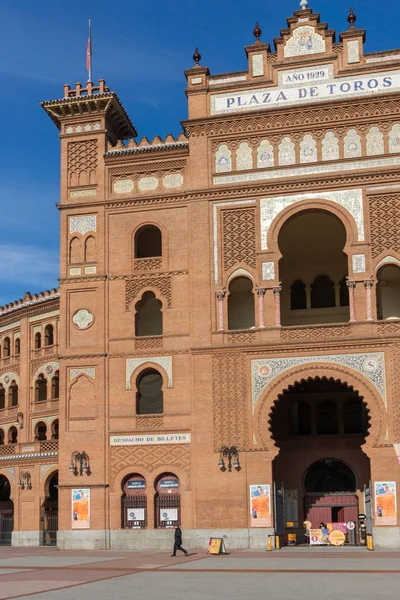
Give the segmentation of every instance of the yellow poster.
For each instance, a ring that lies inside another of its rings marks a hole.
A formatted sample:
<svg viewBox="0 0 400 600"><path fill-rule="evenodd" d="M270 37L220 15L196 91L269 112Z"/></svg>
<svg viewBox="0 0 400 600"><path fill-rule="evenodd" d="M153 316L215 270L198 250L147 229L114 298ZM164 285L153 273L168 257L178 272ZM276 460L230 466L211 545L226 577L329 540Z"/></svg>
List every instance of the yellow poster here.
<svg viewBox="0 0 400 600"><path fill-rule="evenodd" d="M397 525L396 489L396 483L388 481L389 482L375 482L375 521L376 525Z"/></svg>
<svg viewBox="0 0 400 600"><path fill-rule="evenodd" d="M211 538L210 540L208 549L207 553L210 554L220 554L221 548L222 539L215 538Z"/></svg>
<svg viewBox="0 0 400 600"><path fill-rule="evenodd" d="M270 485L250 485L250 503L251 527L271 527L272 523L271 522L270 495Z"/></svg>
<svg viewBox="0 0 400 600"><path fill-rule="evenodd" d="M90 528L90 489L72 489L72 529L83 529Z"/></svg>

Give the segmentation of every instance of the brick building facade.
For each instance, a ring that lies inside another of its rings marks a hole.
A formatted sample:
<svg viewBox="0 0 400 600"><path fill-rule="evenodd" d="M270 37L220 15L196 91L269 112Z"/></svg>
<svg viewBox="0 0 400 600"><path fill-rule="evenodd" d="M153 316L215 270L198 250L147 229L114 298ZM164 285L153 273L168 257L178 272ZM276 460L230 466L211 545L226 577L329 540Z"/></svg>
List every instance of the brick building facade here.
<svg viewBox="0 0 400 600"><path fill-rule="evenodd" d="M196 51L194 67L187 71L188 117L178 138L134 141L137 133L119 99L100 79L99 85L64 87L64 98L41 103L60 131L61 154L60 290L6 307L0 314L2 350L0 381L7 402L1 412L1 505L14 512L13 544L36 544L55 539L49 523L58 514L58 546L65 548L123 548L168 547L172 535L167 529L179 520L184 528L188 545L205 545L210 535L225 536L230 547L264 546L268 534L283 531L284 521L291 521L301 540L303 522L355 522L358 539L358 515L365 513L377 546L400 546L397 503L400 480L396 447L400 440L399 370L400 362L400 243L398 218L400 203L400 50L364 54L365 31L355 27L355 15L349 14L349 28L338 36L310 8L295 11L271 49L256 26L254 43L246 47L247 70L212 76Z"/></svg>

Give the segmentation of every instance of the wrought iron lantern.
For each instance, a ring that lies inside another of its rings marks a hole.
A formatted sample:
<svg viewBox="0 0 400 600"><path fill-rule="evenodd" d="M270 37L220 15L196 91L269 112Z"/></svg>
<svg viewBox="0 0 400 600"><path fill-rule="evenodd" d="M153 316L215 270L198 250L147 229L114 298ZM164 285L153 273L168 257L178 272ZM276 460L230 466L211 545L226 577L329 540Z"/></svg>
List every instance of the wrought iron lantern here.
<svg viewBox="0 0 400 600"><path fill-rule="evenodd" d="M69 468L70 472L77 476L78 474L82 476L84 472L86 475L90 475L90 471L89 458L88 454L84 451L81 452L75 451L71 455L71 462Z"/></svg>
<svg viewBox="0 0 400 600"><path fill-rule="evenodd" d="M240 470L239 453L235 446L227 447L229 446L222 446L220 450L220 456L219 460L218 465L222 472L226 470L225 463L224 459L227 459L228 463L228 467L227 469L230 473L232 470L232 463L235 470Z"/></svg>

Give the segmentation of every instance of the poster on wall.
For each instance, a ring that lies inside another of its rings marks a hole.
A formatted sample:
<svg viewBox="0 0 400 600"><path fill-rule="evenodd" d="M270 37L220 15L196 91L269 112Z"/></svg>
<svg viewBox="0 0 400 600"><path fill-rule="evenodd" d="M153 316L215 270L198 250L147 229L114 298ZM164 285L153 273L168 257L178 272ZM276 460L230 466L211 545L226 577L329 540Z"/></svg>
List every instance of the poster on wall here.
<svg viewBox="0 0 400 600"><path fill-rule="evenodd" d="M375 494L375 525L397 525L396 487L396 482L385 481L387 482L375 482L374 486Z"/></svg>
<svg viewBox="0 0 400 600"><path fill-rule="evenodd" d="M85 529L90 528L90 489L72 489L72 529Z"/></svg>
<svg viewBox="0 0 400 600"><path fill-rule="evenodd" d="M178 509L176 508L172 508L168 509L162 508L164 509L160 509L160 520L161 522L178 521Z"/></svg>
<svg viewBox="0 0 400 600"><path fill-rule="evenodd" d="M127 520L128 522L133 521L144 521L145 519L145 509L143 508L128 508L127 511Z"/></svg>
<svg viewBox="0 0 400 600"><path fill-rule="evenodd" d="M250 485L250 505L251 527L272 527L270 504L270 485Z"/></svg>

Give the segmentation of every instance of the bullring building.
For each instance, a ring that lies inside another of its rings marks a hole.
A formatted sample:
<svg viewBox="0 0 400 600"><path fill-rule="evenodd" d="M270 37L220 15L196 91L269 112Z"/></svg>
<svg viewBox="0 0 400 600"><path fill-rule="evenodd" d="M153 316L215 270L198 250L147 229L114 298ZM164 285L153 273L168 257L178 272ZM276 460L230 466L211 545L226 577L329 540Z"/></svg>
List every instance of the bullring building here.
<svg viewBox="0 0 400 600"><path fill-rule="evenodd" d="M400 50L364 53L365 30L357 28L352 11L342 33L337 35L303 1L270 47L257 24L243 71L212 75L196 50L193 67L185 71L188 114L177 137L141 139L116 93L102 81L64 88L62 98L41 103L59 133L61 147L60 262L59 289L24 298L0 308L0 502L1 542L16 545L56 544L61 548L165 548L170 546L170 526L181 523L187 546L205 546L210 536L224 536L227 547L264 547L269 534L283 534L287 525L304 542L303 522L355 523L354 543L362 542L360 524L363 519L377 546L399 546L400 426Z"/></svg>

